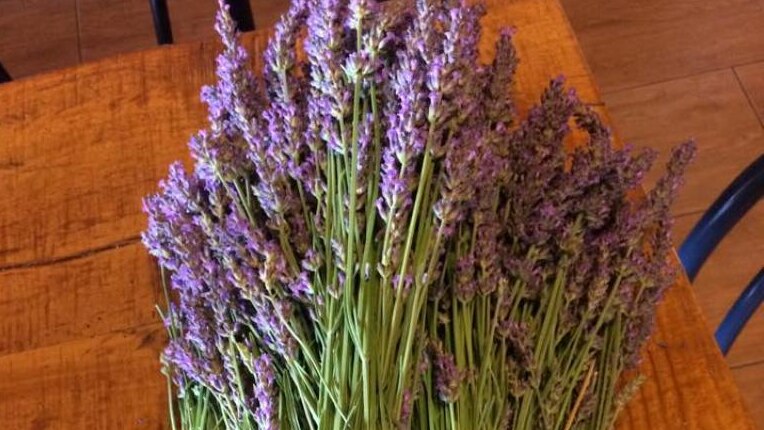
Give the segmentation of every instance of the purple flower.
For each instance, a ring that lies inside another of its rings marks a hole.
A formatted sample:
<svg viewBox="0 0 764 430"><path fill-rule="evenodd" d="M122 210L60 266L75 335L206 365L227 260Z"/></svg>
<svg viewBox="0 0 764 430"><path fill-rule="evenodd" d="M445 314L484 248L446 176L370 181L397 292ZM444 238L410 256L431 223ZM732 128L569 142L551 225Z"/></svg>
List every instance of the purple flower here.
<svg viewBox="0 0 764 430"><path fill-rule="evenodd" d="M512 42L512 38L514 34L514 30L506 28L501 31L500 36L496 44L496 55L490 69L490 75L487 94L488 101L486 103L487 117L490 121L508 123L512 121L516 113L512 103L510 89L518 63L517 53Z"/></svg>
<svg viewBox="0 0 764 430"><path fill-rule="evenodd" d="M292 296L297 300L300 301L310 302L315 292L313 289L309 276L307 272L301 272L294 281L291 282L288 287Z"/></svg>
<svg viewBox="0 0 764 430"><path fill-rule="evenodd" d="M410 425L413 402L411 390L404 390L403 396L400 415L398 429L406 429L410 428Z"/></svg>
<svg viewBox="0 0 764 430"><path fill-rule="evenodd" d="M264 353L255 358L252 366L254 371L254 396L257 401L257 405L254 415L259 428L269 430L277 430L279 427L278 415L279 411L278 400L278 388L275 367L272 359L268 354Z"/></svg>
<svg viewBox="0 0 764 430"><path fill-rule="evenodd" d="M480 158L479 149L474 146L477 138L476 133L468 133L464 136L457 136L452 138L449 144L444 161L445 172L441 197L433 206L434 214L442 223L446 238L453 235L457 224L464 220L470 208L469 204L473 200L475 189L475 181L480 171Z"/></svg>
<svg viewBox="0 0 764 430"><path fill-rule="evenodd" d="M467 302L472 300L477 290L477 283L474 278L475 274L475 258L471 255L465 255L458 260L456 266L456 278L454 288L456 296L460 301Z"/></svg>
<svg viewBox="0 0 764 430"><path fill-rule="evenodd" d="M256 310L252 318L266 346L280 357L287 359L294 359L298 351L299 347L296 340L289 331L288 325L294 316L294 307L288 300L282 300L273 302L264 298L255 302Z"/></svg>
<svg viewBox="0 0 764 430"><path fill-rule="evenodd" d="M457 401L462 383L465 377L465 373L456 366L453 355L445 351L440 343L436 342L430 342L430 351L435 381L435 389L440 400L447 403L451 403Z"/></svg>
<svg viewBox="0 0 764 430"><path fill-rule="evenodd" d="M295 79L290 74L296 63L295 47L299 32L307 17L308 7L307 0L296 0L291 2L290 8L280 19L276 24L273 35L270 39L264 55L266 79L268 83L268 87L274 91L273 96L278 98L291 99L298 88L290 88L290 80Z"/></svg>
<svg viewBox="0 0 764 430"><path fill-rule="evenodd" d="M219 392L223 392L225 383L221 370L218 356L213 357L197 354L189 344L181 340L171 340L163 352L162 359L165 363L173 367L174 373L173 377L175 382L179 387L184 388L188 382L194 382L199 383Z"/></svg>
<svg viewBox="0 0 764 430"><path fill-rule="evenodd" d="M501 338L505 339L509 347L509 352L514 360L523 368L527 370L531 369L533 365L532 339L531 339L527 325L508 318L499 323L496 333Z"/></svg>

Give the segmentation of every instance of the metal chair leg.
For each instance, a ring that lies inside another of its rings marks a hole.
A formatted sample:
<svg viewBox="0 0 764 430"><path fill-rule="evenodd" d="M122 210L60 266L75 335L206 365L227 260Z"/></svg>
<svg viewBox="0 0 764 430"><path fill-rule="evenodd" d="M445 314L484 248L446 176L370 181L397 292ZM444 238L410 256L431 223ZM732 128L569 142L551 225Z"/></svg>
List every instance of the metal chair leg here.
<svg viewBox="0 0 764 430"><path fill-rule="evenodd" d="M237 29L241 32L247 32L255 29L255 25L249 0L225 0L229 7L230 13L233 19L237 24Z"/></svg>
<svg viewBox="0 0 764 430"><path fill-rule="evenodd" d="M168 8L167 5L166 0L149 0L152 14L156 38L159 45L169 44L173 44L173 37Z"/></svg>
<svg viewBox="0 0 764 430"><path fill-rule="evenodd" d="M10 82L12 79L10 75L1 63L0 64L0 83Z"/></svg>

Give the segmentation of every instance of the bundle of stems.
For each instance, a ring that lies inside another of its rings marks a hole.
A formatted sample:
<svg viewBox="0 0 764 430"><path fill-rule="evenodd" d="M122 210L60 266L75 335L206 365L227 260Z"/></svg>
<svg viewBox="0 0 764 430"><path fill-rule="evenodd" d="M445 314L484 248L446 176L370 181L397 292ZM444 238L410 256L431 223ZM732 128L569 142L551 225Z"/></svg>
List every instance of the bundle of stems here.
<svg viewBox="0 0 764 430"><path fill-rule="evenodd" d="M556 77L523 119L516 114L511 89L517 58L509 28L501 33L491 64L478 61L482 7L457 0L425 0L377 3L373 0L295 0L278 24L266 50L262 76L254 73L223 0L215 23L224 47L217 61L217 82L201 91L209 110L209 126L190 140L194 170L173 163L160 191L143 202L150 221L142 239L167 274L167 306L161 313L171 338L162 356L168 380L172 428L195 429L607 429L638 384L619 380L623 370L633 366L652 328L656 304L675 277L671 255L669 206L695 149L691 141L678 147L657 185L645 195L636 192L654 160L655 152L616 148L602 120Z"/></svg>

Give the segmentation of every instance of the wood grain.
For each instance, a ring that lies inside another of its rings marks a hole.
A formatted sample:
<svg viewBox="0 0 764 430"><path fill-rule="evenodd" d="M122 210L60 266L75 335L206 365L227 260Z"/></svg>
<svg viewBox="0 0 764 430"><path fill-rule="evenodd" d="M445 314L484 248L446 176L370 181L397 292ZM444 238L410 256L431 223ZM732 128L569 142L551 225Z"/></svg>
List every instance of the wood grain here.
<svg viewBox="0 0 764 430"><path fill-rule="evenodd" d="M764 132L732 70L726 69L653 85L608 94L604 99L615 126L626 142L639 146L648 146L659 150L661 154L657 164L662 165L668 157L671 147L688 138L696 138L699 150L696 160L690 167L685 180L690 185L683 188L674 207L674 214L679 215L704 211L722 191L743 169L764 152ZM654 183L661 169L655 169L647 178L648 187Z"/></svg>
<svg viewBox="0 0 764 430"><path fill-rule="evenodd" d="M520 65L517 69L515 99L521 109L535 103L550 80L561 74L567 78L568 84L576 88L581 99L590 104L599 104L601 101L598 90L562 9L558 1L498 0L485 0L488 12L481 22L484 42L481 51L482 61L489 61L493 58L494 44L501 30L506 27L513 27L518 30L514 39L519 55ZM489 11L503 11L498 13Z"/></svg>
<svg viewBox="0 0 764 430"><path fill-rule="evenodd" d="M666 160L671 146L688 137L695 137L699 147L698 157L691 167L674 211L678 216L674 230L675 245L679 246L703 213L729 183L750 163L764 151L764 132L734 72L729 69L607 94L604 98L616 128L625 140L638 146L649 146L659 149L661 153L660 163ZM720 245L705 264L693 286L700 305L711 327L715 329L742 290L763 265L764 247L764 209L760 205L751 211ZM748 324L727 357L727 363L732 367L764 360L764 313L760 310ZM657 171L648 177L648 183L654 183ZM751 404L754 409L762 409L760 404Z"/></svg>
<svg viewBox="0 0 764 430"><path fill-rule="evenodd" d="M204 115L197 93L203 81L211 81L213 48L206 44L182 49L164 49L89 65L43 76L38 79L11 83L0 94L0 141L7 142L0 147L0 182L6 185L5 203L0 210L0 266L5 267L60 258L135 237L146 222L141 211L141 198L156 187L156 180L166 172L167 164L177 158L187 158L184 141L201 125Z"/></svg>
<svg viewBox="0 0 764 430"><path fill-rule="evenodd" d="M682 279L669 291L660 307L657 318L658 329L643 352L642 364L638 369L647 378L620 418L618 429L753 429L754 425L748 417L734 381L729 377L730 371L708 333L703 315L695 302L695 295L687 281Z"/></svg>
<svg viewBox="0 0 764 430"><path fill-rule="evenodd" d="M716 328L745 287L764 265L764 209L764 202L761 202L748 213L722 241L703 266L693 285L699 304L712 328ZM764 309L759 309L750 320L726 357L727 362L732 368L764 360ZM694 225L699 221L701 213L677 217L674 232L674 236L677 244L681 243Z"/></svg>
<svg viewBox="0 0 764 430"><path fill-rule="evenodd" d="M764 127L764 61L735 68L735 71L752 106L755 109L762 124Z"/></svg>
<svg viewBox="0 0 764 430"><path fill-rule="evenodd" d="M160 374L159 352L165 340L162 326L155 324L112 334L85 338L71 342L0 357L0 412L3 428L16 430L129 429L165 429L166 405L165 382Z"/></svg>
<svg viewBox="0 0 764 430"><path fill-rule="evenodd" d="M199 85L212 79L213 44L189 44L122 56L0 87L0 141L9 143L0 147L0 183L4 184L6 204L0 207L0 268L3 293L2 305L16 312L0 318L0 327L11 332L7 355L0 356L0 415L4 426L15 429L56 428L98 429L161 428L164 418L164 382L158 370L157 353L162 344L161 328L154 324L140 328L124 328L149 318L142 308L155 292L150 265L135 245L110 250L113 244L133 240L146 223L140 211L140 197L154 189L171 159L187 157L184 143L191 132L203 124L203 109L196 96ZM684 428L753 429L730 373L715 346L687 282L680 281L659 311L658 335L649 348L641 369L652 378L627 410L618 428L661 430ZM535 100L550 77L564 71L586 101L599 104L599 97L559 5L553 0L489 1L484 50L487 54L500 25L516 25L521 64L517 94L523 105ZM102 280L108 274L116 279L135 279L145 291L129 294L123 290L99 296L99 288L117 288ZM76 318L61 318L81 303L93 306L102 300L103 312L112 311L118 315L98 320L99 310L76 311ZM264 33L246 35L246 43L257 52L262 52ZM134 301L134 314L122 303L112 303L115 296L124 296L125 302ZM23 339L30 330L51 332ZM27 303L26 307L10 304L15 300ZM52 322L38 321L48 315Z"/></svg>
<svg viewBox="0 0 764 430"><path fill-rule="evenodd" d="M155 262L136 239L131 241L58 263L34 266L0 272L0 356L110 333L135 327L160 322L153 305L163 301L158 291L160 284Z"/></svg>
<svg viewBox="0 0 764 430"><path fill-rule="evenodd" d="M17 79L37 73L78 64L78 48L75 0L1 0L0 5L0 60L13 78Z"/></svg>
<svg viewBox="0 0 764 430"><path fill-rule="evenodd" d="M724 0L711 2L703 0L664 1L646 0L638 1L624 0L562 0L590 65L605 93L609 92L749 63L764 60L764 3L760 0Z"/></svg>

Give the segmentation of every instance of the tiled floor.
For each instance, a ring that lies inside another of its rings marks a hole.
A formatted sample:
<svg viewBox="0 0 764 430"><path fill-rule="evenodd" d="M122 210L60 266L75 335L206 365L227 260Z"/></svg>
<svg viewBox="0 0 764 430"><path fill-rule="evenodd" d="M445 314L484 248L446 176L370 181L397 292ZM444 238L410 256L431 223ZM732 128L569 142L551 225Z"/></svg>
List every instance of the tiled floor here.
<svg viewBox="0 0 764 430"><path fill-rule="evenodd" d="M715 197L737 173L764 151L764 0L672 0L561 0L601 90L616 127L624 139L637 145L651 145L666 155L670 146L690 136L697 139L701 152L687 179L687 185L675 208L677 244L681 241ZM15 79L128 51L149 48L155 45L147 0L0 0L0 60ZM695 283L697 295L711 326L716 326L740 290L764 265L764 204L759 204L727 237L706 264ZM761 428L764 424L764 311L758 311L729 354L728 361ZM213 0L168 0L176 42L205 39L212 36ZM257 27L271 26L290 0L250 0Z"/></svg>
<svg viewBox="0 0 764 430"><path fill-rule="evenodd" d="M20 78L34 74L126 52L155 47L152 17L148 0L0 0L0 60L13 78ZM207 39L213 36L213 23L216 4L215 0L167 0L171 19L173 35L176 43ZM289 4L289 0L250 0L256 26L265 27L272 25Z"/></svg>

